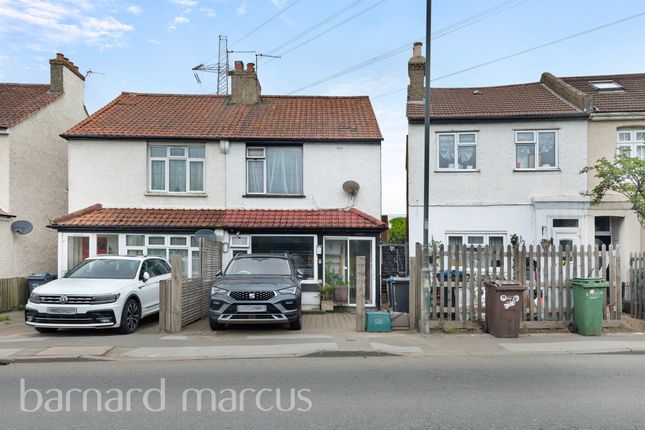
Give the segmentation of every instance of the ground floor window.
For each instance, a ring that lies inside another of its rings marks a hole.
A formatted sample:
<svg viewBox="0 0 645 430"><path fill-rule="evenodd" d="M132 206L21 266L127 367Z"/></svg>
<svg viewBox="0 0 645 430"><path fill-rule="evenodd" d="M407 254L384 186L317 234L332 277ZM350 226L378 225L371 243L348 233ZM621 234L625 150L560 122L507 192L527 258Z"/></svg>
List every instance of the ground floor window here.
<svg viewBox="0 0 645 430"><path fill-rule="evenodd" d="M200 272L199 261L199 245L198 240L191 236L164 235L126 234L126 255L134 256L145 255L159 257L163 258L169 261L173 255L180 255L182 262L182 276L185 278L199 276Z"/></svg>
<svg viewBox="0 0 645 430"><path fill-rule="evenodd" d="M260 235L251 235L251 253L286 253L291 257L297 269L301 270L303 274L303 279L316 279L316 273L315 242L315 236L312 235L304 236Z"/></svg>
<svg viewBox="0 0 645 430"><path fill-rule="evenodd" d="M356 305L356 287L359 282L365 283L365 301L367 305L374 305L375 257L374 238L326 237L324 241L324 283L335 286L335 301L342 304Z"/></svg>
<svg viewBox="0 0 645 430"><path fill-rule="evenodd" d="M480 245L483 247L487 245L497 247L503 247L505 240L505 234L495 233L484 233L468 232L470 233L448 234L448 245L454 247L464 245L472 245L476 247Z"/></svg>
<svg viewBox="0 0 645 430"><path fill-rule="evenodd" d="M90 240L89 236L69 236L67 242L67 269L71 269L82 261L90 256Z"/></svg>

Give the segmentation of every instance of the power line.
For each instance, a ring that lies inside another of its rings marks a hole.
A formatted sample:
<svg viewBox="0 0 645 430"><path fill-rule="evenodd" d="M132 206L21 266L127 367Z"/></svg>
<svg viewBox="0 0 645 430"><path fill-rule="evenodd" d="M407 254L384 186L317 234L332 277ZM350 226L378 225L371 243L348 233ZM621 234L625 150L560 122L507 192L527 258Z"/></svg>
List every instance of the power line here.
<svg viewBox="0 0 645 430"><path fill-rule="evenodd" d="M562 42L587 34L615 25L640 17L645 15L645 11L634 15L633 15L598 26L548 42L510 54L472 66L431 79L432 82L454 76L463 73L492 64L527 53ZM382 97L405 90L408 87L405 87L397 90L388 92L372 97L372 99Z"/></svg>
<svg viewBox="0 0 645 430"><path fill-rule="evenodd" d="M284 13L288 10L302 1L303 0L295 0L285 7L280 10L269 18L261 23L261 24L254 28L235 42L239 43L247 38L259 30Z"/></svg>
<svg viewBox="0 0 645 430"><path fill-rule="evenodd" d="M442 37L471 25L523 3L528 0L507 0L497 5L479 12L476 14L441 29L435 32L430 36L432 40ZM410 45L421 38L418 38L369 59L332 74L326 77L297 89L287 94L294 94L304 90L368 66L403 52L409 50ZM284 53L279 54L284 56Z"/></svg>
<svg viewBox="0 0 645 430"><path fill-rule="evenodd" d="M366 0L356 0L354 2L335 12L331 15L295 36L272 49L268 52L274 52L286 46L308 34L339 16L356 6L365 1Z"/></svg>

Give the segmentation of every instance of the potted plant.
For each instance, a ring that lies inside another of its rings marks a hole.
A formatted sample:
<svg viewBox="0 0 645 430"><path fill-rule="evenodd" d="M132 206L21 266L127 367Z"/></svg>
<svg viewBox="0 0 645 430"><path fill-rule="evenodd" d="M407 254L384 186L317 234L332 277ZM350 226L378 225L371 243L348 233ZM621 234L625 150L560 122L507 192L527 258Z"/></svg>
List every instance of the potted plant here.
<svg viewBox="0 0 645 430"><path fill-rule="evenodd" d="M320 296L320 302L321 310L325 312L329 311L333 311L334 307L333 301L333 297L335 288L335 286L327 284L323 284L325 285L320 286L319 290Z"/></svg>
<svg viewBox="0 0 645 430"><path fill-rule="evenodd" d="M341 304L345 305L348 303L349 287L348 283L341 280L337 280L334 284L334 298L335 302Z"/></svg>

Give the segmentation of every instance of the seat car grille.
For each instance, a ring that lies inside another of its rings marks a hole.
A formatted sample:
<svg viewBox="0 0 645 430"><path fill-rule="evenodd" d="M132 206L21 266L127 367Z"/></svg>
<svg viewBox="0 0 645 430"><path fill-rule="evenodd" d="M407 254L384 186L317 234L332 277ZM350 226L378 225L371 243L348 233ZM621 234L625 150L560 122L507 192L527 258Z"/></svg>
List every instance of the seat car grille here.
<svg viewBox="0 0 645 430"><path fill-rule="evenodd" d="M40 296L40 302L46 304L57 304L78 305L84 305L91 304L92 296L77 296L65 295L67 301L60 302L62 295L50 295L44 296Z"/></svg>
<svg viewBox="0 0 645 430"><path fill-rule="evenodd" d="M275 292L271 291L260 291L256 292L238 291L231 291L230 295L233 299L241 301L265 301L269 300L275 296Z"/></svg>

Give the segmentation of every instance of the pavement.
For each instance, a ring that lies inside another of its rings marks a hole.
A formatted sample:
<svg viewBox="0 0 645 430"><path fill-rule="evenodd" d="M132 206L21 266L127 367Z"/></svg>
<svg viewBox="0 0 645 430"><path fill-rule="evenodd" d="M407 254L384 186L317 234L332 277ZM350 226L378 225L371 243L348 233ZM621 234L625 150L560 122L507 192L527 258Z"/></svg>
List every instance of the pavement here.
<svg viewBox="0 0 645 430"><path fill-rule="evenodd" d="M538 333L524 334L515 339L500 339L484 333L423 335L404 330L387 333L359 333L354 330L354 315L348 313L308 314L303 317L303 330L295 332L280 326L233 326L221 331L212 332L204 319L187 327L179 334L159 333L157 318L145 319L136 333L131 335L121 335L111 330L62 330L54 334L41 334L24 324L22 312L7 313L9 320L0 323L0 362L130 361L206 359L281 358L309 356L324 357L355 356L428 356L542 354L645 354L645 333L623 333L609 332L599 337L588 337L567 333Z"/></svg>

